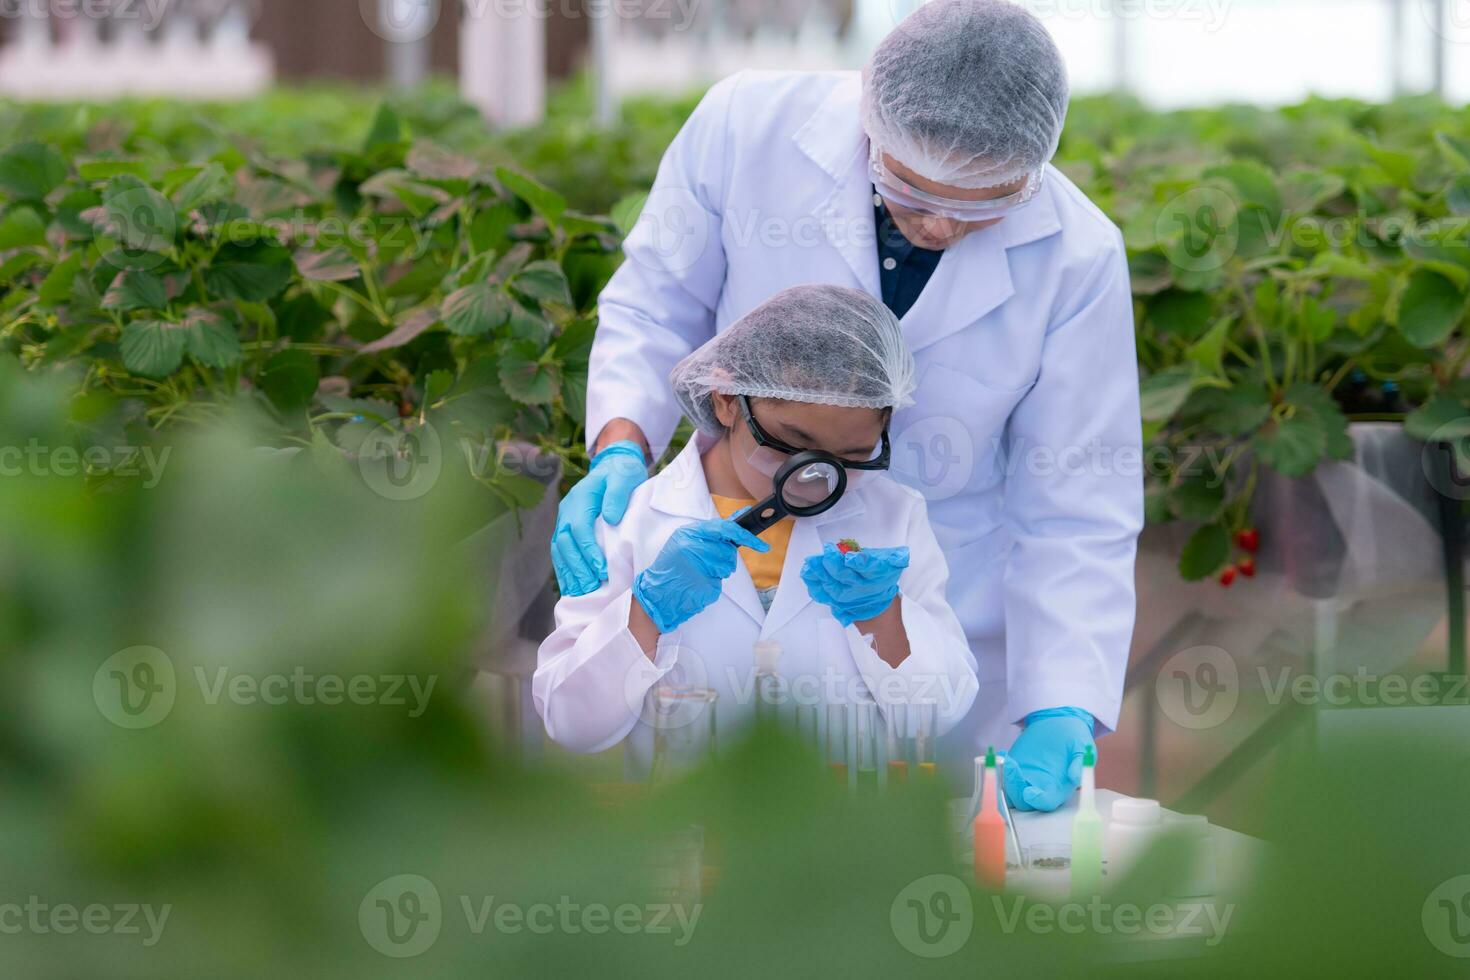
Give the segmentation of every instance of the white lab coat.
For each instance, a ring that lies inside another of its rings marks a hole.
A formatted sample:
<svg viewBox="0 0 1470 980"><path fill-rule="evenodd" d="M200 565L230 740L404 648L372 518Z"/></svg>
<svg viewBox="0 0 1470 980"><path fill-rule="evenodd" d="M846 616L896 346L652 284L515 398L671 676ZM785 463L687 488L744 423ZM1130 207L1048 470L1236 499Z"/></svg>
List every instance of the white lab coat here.
<svg viewBox="0 0 1470 980"><path fill-rule="evenodd" d="M721 742L750 722L756 710L754 645L764 641L780 646L777 670L785 687L784 714L793 715L796 703L823 705L875 701L883 714L890 705L935 700L941 732L967 713L976 695L975 666L962 627L945 599L948 569L927 520L922 496L881 475L863 481L825 514L796 520L771 609L765 612L743 560L725 582L718 601L660 639L651 660L627 628L634 577L651 564L675 529L692 522L718 518L698 457L714 440L698 435L664 471L636 491L624 520L615 528L599 523L598 536L607 558L609 580L591 595L561 598L556 607L556 630L541 644L532 689L534 703L552 739L575 751L596 752L624 742L633 769L643 771L651 757L652 731L647 714L640 720L647 694L657 683L713 689ZM898 668L889 667L855 626L842 627L827 607L813 600L799 574L805 559L843 538L855 538L865 547L909 547L912 561L900 578L902 616L912 653Z"/></svg>
<svg viewBox="0 0 1470 980"><path fill-rule="evenodd" d="M1124 247L1118 230L1061 172L1049 167L1043 191L1025 209L949 248L915 306L901 321L920 370L916 404L894 416L894 476L926 496L934 531L953 571L948 594L977 659L982 695L954 751L960 757L1009 742L1028 713L1058 706L1082 707L1098 719L1099 733L1116 726L1134 618L1134 559L1143 517L1141 438L1132 302ZM669 442L680 415L666 377L678 360L776 292L799 283L837 283L881 295L867 142L859 120L860 81L856 73L746 72L725 80L711 90L667 152L641 221L624 246L628 258L603 293L590 373L586 429L593 438L612 417L632 418L658 450Z"/></svg>

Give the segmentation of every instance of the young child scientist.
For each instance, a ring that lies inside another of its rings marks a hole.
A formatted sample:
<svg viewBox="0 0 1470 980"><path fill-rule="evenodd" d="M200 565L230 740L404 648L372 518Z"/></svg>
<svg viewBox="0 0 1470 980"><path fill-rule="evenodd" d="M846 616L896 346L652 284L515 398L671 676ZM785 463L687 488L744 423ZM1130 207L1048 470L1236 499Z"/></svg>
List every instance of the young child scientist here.
<svg viewBox="0 0 1470 980"><path fill-rule="evenodd" d="M594 593L557 602L555 631L540 646L532 698L551 739L575 751L598 752L623 742L635 767L650 760L653 734L643 718L645 699L658 686L680 686L714 693L720 741L754 719L758 643L795 703L874 702L886 719L896 705L932 702L940 733L960 719L976 698L976 667L960 623L946 601L948 570L918 493L888 478L889 427L894 411L910 403L916 369L897 320L879 300L853 289L822 285L793 287L771 298L678 364L669 379L697 433L670 465L637 490L620 525L596 527L607 562L607 579ZM773 494L773 480L793 455L814 450L835 456L846 473L846 491L832 508L814 516L786 517L756 537L734 520ZM645 466L641 448L622 442L602 452L626 454L629 466Z"/></svg>

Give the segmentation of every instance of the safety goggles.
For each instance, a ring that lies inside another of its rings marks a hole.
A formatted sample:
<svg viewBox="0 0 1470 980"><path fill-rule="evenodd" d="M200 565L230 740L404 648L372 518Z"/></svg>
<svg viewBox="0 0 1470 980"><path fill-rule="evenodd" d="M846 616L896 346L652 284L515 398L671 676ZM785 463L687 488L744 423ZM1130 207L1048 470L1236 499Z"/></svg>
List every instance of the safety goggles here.
<svg viewBox="0 0 1470 980"><path fill-rule="evenodd" d="M808 451L804 448L792 446L772 436L762 428L754 416L748 396L740 395L739 402L742 414L757 446L749 461L755 469L771 477L792 456ZM864 461L853 461L843 458L838 458L844 470L862 472L885 471L889 469L891 458L891 447L889 431L885 426L880 442L869 459Z"/></svg>
<svg viewBox="0 0 1470 980"><path fill-rule="evenodd" d="M911 185L894 175L884 164L882 150L875 144L870 151L870 178L878 194L891 204L912 212L966 222L994 220L1012 213L1029 203L1039 192L1044 182L1044 169L1037 170L1028 176L1023 186L1014 193L993 199L966 201L936 196Z"/></svg>

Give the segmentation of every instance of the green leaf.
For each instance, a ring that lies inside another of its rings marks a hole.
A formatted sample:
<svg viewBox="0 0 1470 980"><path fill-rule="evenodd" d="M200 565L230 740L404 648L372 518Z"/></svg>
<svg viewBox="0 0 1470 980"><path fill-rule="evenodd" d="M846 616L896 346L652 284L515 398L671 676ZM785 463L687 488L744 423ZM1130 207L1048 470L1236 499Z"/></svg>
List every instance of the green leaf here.
<svg viewBox="0 0 1470 980"><path fill-rule="evenodd" d="M1235 321L1233 317L1223 317L1199 340L1185 351L1185 357L1209 374L1218 375L1222 373L1224 347Z"/></svg>
<svg viewBox="0 0 1470 980"><path fill-rule="evenodd" d="M566 199L556 192L531 178L502 167L497 167L495 173L496 179L511 193L523 200L537 213L554 225L565 211L567 207Z"/></svg>
<svg viewBox="0 0 1470 980"><path fill-rule="evenodd" d="M1212 474L1208 476L1198 476L1187 479L1172 488L1169 499L1174 510L1181 519L1201 522L1214 521L1225 501L1224 481Z"/></svg>
<svg viewBox="0 0 1470 980"><path fill-rule="evenodd" d="M399 117L389 104L384 103L379 108L364 144L364 152L370 152L381 147L396 145L404 140L403 127Z"/></svg>
<svg viewBox="0 0 1470 980"><path fill-rule="evenodd" d="M346 249L339 246L325 251L318 251L303 249L297 252L294 257L295 265L303 278L313 281L348 281L358 278L361 274L361 268L357 261Z"/></svg>
<svg viewBox="0 0 1470 980"><path fill-rule="evenodd" d="M186 341L184 332L178 325L155 320L131 322L123 328L120 345L124 366L133 374L156 379L167 377L179 368L182 362Z"/></svg>
<svg viewBox="0 0 1470 980"><path fill-rule="evenodd" d="M217 163L210 163L182 185L171 196L178 211L186 213L206 203L230 199L234 195L235 184L223 167Z"/></svg>
<svg viewBox="0 0 1470 980"><path fill-rule="evenodd" d="M1431 348L1443 343L1453 332L1461 318L1464 306L1464 297L1451 281L1436 272L1420 269L1413 273L1399 305L1398 325L1406 339L1417 348Z"/></svg>
<svg viewBox="0 0 1470 980"><path fill-rule="evenodd" d="M241 350L238 334L232 322L219 313L207 309L197 308L190 311L183 322L188 353L204 365L217 368L228 367L240 360Z"/></svg>
<svg viewBox="0 0 1470 980"><path fill-rule="evenodd" d="M39 301L48 306L64 305L70 297L73 283L82 267L84 259L82 253L74 252L55 266L43 281L38 291Z"/></svg>
<svg viewBox="0 0 1470 980"><path fill-rule="evenodd" d="M135 160L122 160L108 159L85 162L77 165L78 174L82 180L91 183L103 183L121 175L128 175L146 179L153 170L147 161Z"/></svg>
<svg viewBox="0 0 1470 980"><path fill-rule="evenodd" d="M555 261L541 260L529 264L511 280L510 286L522 296L543 303L552 303L567 307L573 305L568 283L562 268Z"/></svg>
<svg viewBox="0 0 1470 980"><path fill-rule="evenodd" d="M454 385L456 379L453 372L441 369L429 373L426 377L424 383L425 403L432 405L441 400L450 390Z"/></svg>
<svg viewBox="0 0 1470 980"><path fill-rule="evenodd" d="M320 379L317 363L312 355L298 349L286 349L275 354L266 363L259 377L259 386L273 404L283 412L294 412L304 409L315 395Z"/></svg>
<svg viewBox="0 0 1470 980"><path fill-rule="evenodd" d="M1205 294L1178 290L1168 290L1153 297L1148 304L1148 319L1160 333L1176 336L1189 340L1194 340L1202 336L1208 329L1214 317L1214 303L1211 297Z"/></svg>
<svg viewBox="0 0 1470 980"><path fill-rule="evenodd" d="M1208 396L1204 423L1210 428L1225 435L1238 437L1250 434L1260 428L1272 414L1270 397L1265 388L1257 384L1247 382L1238 384L1228 389L1206 389L1202 394Z"/></svg>
<svg viewBox="0 0 1470 980"><path fill-rule="evenodd" d="M536 355L534 345L518 344L500 360L499 376L507 394L518 402L531 405L550 404L555 398L560 388L560 371L556 364L543 362Z"/></svg>
<svg viewBox="0 0 1470 980"><path fill-rule="evenodd" d="M283 249L273 246L246 246L226 245L217 255L214 262L203 271L204 280L212 298L239 300L249 302L262 302L277 296L291 280L292 270L288 253Z"/></svg>
<svg viewBox="0 0 1470 980"><path fill-rule="evenodd" d="M1230 557L1230 538L1223 525L1212 523L1201 526L1190 538L1182 551L1179 566L1181 576L1188 581L1199 581L1212 575L1221 569Z"/></svg>
<svg viewBox="0 0 1470 980"><path fill-rule="evenodd" d="M1302 477L1312 472L1327 454L1328 440L1322 426L1304 413L1269 424L1254 437L1253 444L1262 461L1285 476Z"/></svg>
<svg viewBox="0 0 1470 980"><path fill-rule="evenodd" d="M122 312L129 312L143 309L162 310L168 305L167 289L163 280L148 271L124 271L117 275L102 300L102 308Z"/></svg>
<svg viewBox="0 0 1470 980"><path fill-rule="evenodd" d="M627 195L617 202L611 210L610 217L621 233L625 237L631 233L636 226L646 205L649 194L640 192Z"/></svg>
<svg viewBox="0 0 1470 980"><path fill-rule="evenodd" d="M551 336L552 326L543 315L527 309L519 303L512 303L509 321L509 333L515 339L533 342L538 349L543 348Z"/></svg>
<svg viewBox="0 0 1470 980"><path fill-rule="evenodd" d="M442 312L442 318L445 325L451 332L461 336L480 336L505 324L511 315L511 303L499 287L486 281L472 284L454 292L446 299Z"/></svg>
<svg viewBox="0 0 1470 980"><path fill-rule="evenodd" d="M1462 174L1454 179L1445 191L1446 203L1452 213L1458 216L1465 216L1470 215L1470 174Z"/></svg>
<svg viewBox="0 0 1470 980"><path fill-rule="evenodd" d="M54 148L37 142L25 142L10 147L0 154L0 191L19 201L42 201L66 179L67 165L65 158Z"/></svg>
<svg viewBox="0 0 1470 980"><path fill-rule="evenodd" d="M177 214L171 202L155 189L132 177L123 176L114 179L103 192L103 220L99 231L116 242L119 250L129 253L165 253L173 247L178 229Z"/></svg>
<svg viewBox="0 0 1470 980"><path fill-rule="evenodd" d="M1164 422L1170 421L1182 406L1192 390L1194 382L1193 367L1181 366L1168 369L1144 380L1140 385L1142 417L1145 421Z"/></svg>
<svg viewBox="0 0 1470 980"><path fill-rule="evenodd" d="M1423 406L1408 415L1404 424L1404 432L1412 438L1425 442L1435 440L1448 442L1470 438L1470 412L1460 400L1447 392L1439 391Z"/></svg>
<svg viewBox="0 0 1470 980"><path fill-rule="evenodd" d="M1209 168L1203 174L1204 179L1221 179L1230 183L1238 191L1245 203L1257 206L1265 210L1274 221L1282 211L1282 201L1275 176L1261 164L1251 161L1239 161Z"/></svg>
<svg viewBox="0 0 1470 980"><path fill-rule="evenodd" d="M29 207L14 208L0 220L0 250L41 246L45 244L46 222L37 211Z"/></svg>
<svg viewBox="0 0 1470 980"><path fill-rule="evenodd" d="M18 252L0 263L0 283L8 284L30 269L43 262L42 256L34 252Z"/></svg>

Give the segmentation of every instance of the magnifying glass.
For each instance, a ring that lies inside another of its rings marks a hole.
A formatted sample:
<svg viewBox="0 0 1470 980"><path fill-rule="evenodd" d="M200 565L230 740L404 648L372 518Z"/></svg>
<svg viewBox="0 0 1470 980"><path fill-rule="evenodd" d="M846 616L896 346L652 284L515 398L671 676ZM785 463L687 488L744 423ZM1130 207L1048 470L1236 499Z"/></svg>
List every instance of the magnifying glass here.
<svg viewBox="0 0 1470 980"><path fill-rule="evenodd" d="M773 481L775 491L772 496L752 507L735 522L757 536L789 516L806 517L818 515L832 508L845 493L848 481L846 470L836 456L820 451L807 451L795 455L778 470Z"/></svg>

